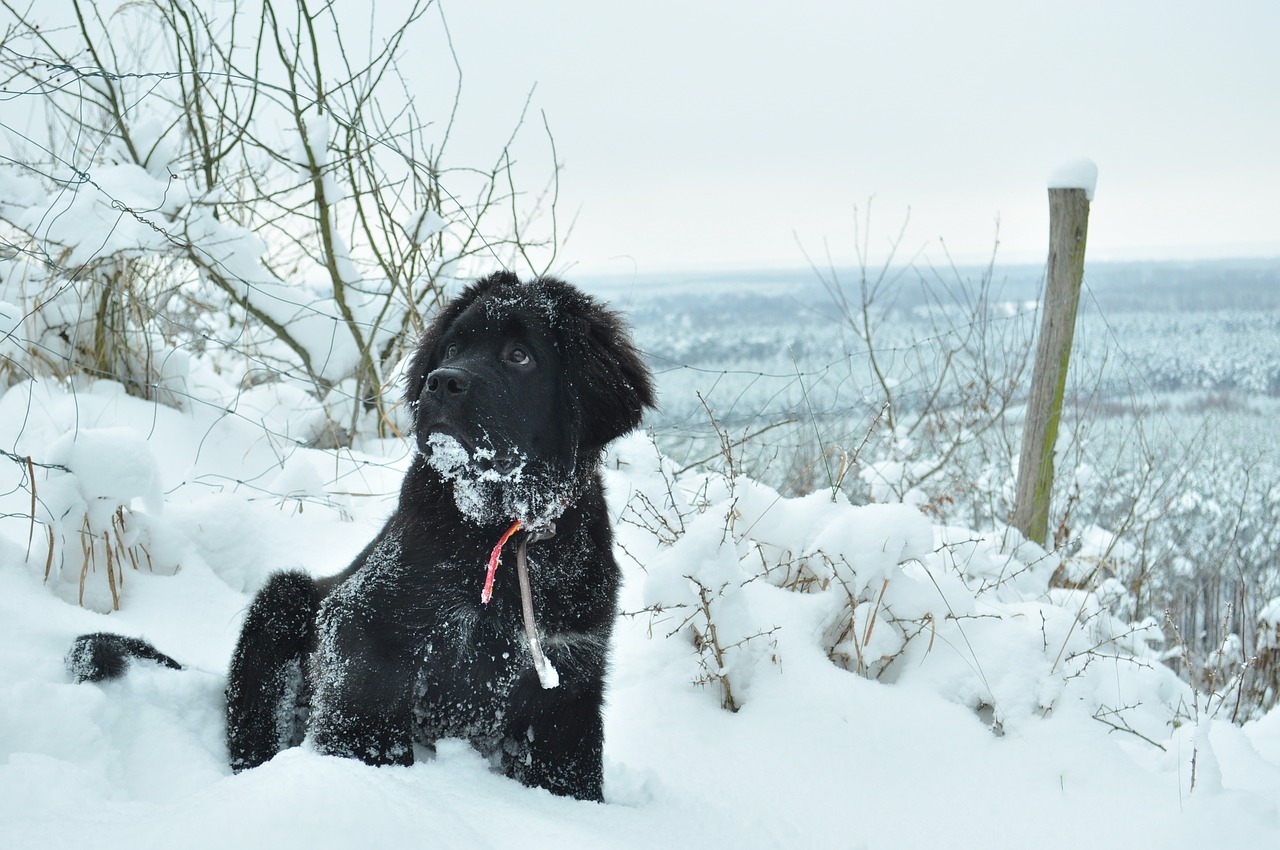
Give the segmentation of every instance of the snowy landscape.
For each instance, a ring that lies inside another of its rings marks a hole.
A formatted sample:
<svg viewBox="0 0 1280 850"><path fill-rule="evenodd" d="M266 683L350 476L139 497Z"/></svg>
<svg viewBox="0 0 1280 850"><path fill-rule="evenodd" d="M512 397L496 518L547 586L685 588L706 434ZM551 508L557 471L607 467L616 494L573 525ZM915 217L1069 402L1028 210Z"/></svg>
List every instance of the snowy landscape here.
<svg viewBox="0 0 1280 850"><path fill-rule="evenodd" d="M551 127L522 112L494 151L451 144L462 76L415 101L403 68L424 23L450 82L460 61L425 4L410 4L404 28L351 35L332 4L203 4L159 0L52 24L7 7L0 173L0 847L9 848L685 847L1006 848L1280 846L1280 325L1280 260L1267 257L1196 262L1088 262L1061 436L1049 543L1030 542L1008 524L1045 268L914 251L886 220L856 213L858 263L817 260L800 250L789 267L619 273L576 270ZM430 317L469 281L500 268L561 275L623 313L657 381L659 409L609 448L602 471L623 579L605 707L604 804L574 800L506 778L464 740L445 740L407 767L380 767L322 754L308 741L238 775L228 765L224 696L228 662L252 597L280 569L328 576L345 569L390 515L414 450L402 396L407 357ZM119 681L74 684L65 659L75 637L96 631L143 637L184 664L180 671L136 661ZM1076 160L1043 183L1094 187L1093 164ZM547 174L530 164L529 132L551 148Z"/></svg>
<svg viewBox="0 0 1280 850"><path fill-rule="evenodd" d="M1 563L0 804L6 846L353 846L651 846L655 835L713 846L1080 846L1263 844L1280 834L1280 711L1232 723L1231 695L1198 692L1160 662L1168 649L1159 618L1125 621L1125 588L1113 578L1073 590L1050 581L1064 561L1000 526L973 529L935 523L911 504L851 504L842 492L791 496L713 463L684 472L642 432L620 441L610 454L606 479L626 578L606 718L606 805L574 802L503 779L461 742L409 768L373 768L300 748L239 776L227 767L221 706L224 671L248 600L272 570L301 567L320 575L338 571L366 543L391 508L408 449L399 439L373 440L343 451L304 448L292 436L308 414L288 397L269 403L204 375L183 410L130 397L116 381L35 381L15 383L0 398L0 446L48 466L35 469L40 522L32 526L25 463L5 462ZM123 682L72 685L62 660L73 636L99 629L144 636L190 666L181 673L137 663ZM1096 535L1070 556L1078 569L1109 543ZM112 581L105 548L83 531L103 530L115 551Z"/></svg>

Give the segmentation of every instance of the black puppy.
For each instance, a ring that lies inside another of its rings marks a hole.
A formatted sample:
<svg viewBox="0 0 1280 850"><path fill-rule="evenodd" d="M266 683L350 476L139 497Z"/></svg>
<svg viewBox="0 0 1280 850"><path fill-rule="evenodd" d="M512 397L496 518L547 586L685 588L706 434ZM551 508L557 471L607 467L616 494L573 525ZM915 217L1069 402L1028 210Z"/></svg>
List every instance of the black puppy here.
<svg viewBox="0 0 1280 850"><path fill-rule="evenodd" d="M406 382L418 451L402 484L399 505L379 534L342 574L319 581L300 571L274 574L250 606L232 661L227 689L227 731L232 767L251 768L309 736L318 750L378 764L410 764L416 744L430 748L441 737L464 737L514 779L585 800L602 799L602 699L619 578L598 467L606 444L636 427L654 400L651 378L617 315L566 283L548 277L524 284L508 272L479 280L438 313L413 357ZM530 607L538 626L528 634L513 555L526 552ZM106 636L90 635L77 641L78 678L95 678L85 664ZM511 534L506 560L492 577L492 598L483 603L487 565ZM144 658L122 643L107 649ZM547 656L539 668L539 644Z"/></svg>

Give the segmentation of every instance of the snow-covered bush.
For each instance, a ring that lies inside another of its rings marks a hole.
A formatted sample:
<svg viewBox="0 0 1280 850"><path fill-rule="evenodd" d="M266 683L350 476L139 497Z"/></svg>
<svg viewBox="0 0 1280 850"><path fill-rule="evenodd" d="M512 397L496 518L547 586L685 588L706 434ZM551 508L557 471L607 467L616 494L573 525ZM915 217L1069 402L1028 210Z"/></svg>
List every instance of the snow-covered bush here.
<svg viewBox="0 0 1280 850"><path fill-rule="evenodd" d="M432 42L421 2L412 4L390 28L374 19L357 35L334 6L299 0L220 4L216 11L180 0L146 0L111 11L76 0L72 26L63 26L66 9L28 7L7 30L0 65L32 116L31 127L8 125L0 135L0 231L7 249L0 260L0 379L10 384L35 375L109 377L137 396L179 406L208 401L191 391L190 370L197 358L244 389L267 383L294 384L323 404L326 421L302 437L313 444L349 445L354 435L394 433L404 422L382 393L449 282L466 273L471 256L527 261L555 237L530 235L541 201L526 202L515 190L507 141L489 167L450 168L443 156L453 122L420 115L400 68L444 70L420 96L429 109L456 109L456 78L455 60L444 45L434 56L417 47Z"/></svg>
<svg viewBox="0 0 1280 850"><path fill-rule="evenodd" d="M895 242L883 264L819 270L815 281L737 294L666 294L638 302L640 341L666 369L660 377L664 413L654 426L660 446L683 467L712 462L770 485L786 496L841 491L853 504L898 502L917 506L939 524L978 529L999 528L1011 514L1028 353L1038 311L1031 279L1018 286L1015 301L1002 291L995 270L892 265ZM1280 590L1280 468L1274 461L1275 398L1264 398L1275 372L1274 315L1227 312L1103 314L1098 289L1083 307L1060 438L1050 544L1062 562L1055 585L1106 595L1106 607L1129 623L1155 622L1164 634L1166 662L1202 695L1240 721L1266 710L1253 687L1259 612ZM1161 394L1169 363L1190 365L1204 392L1178 396ZM723 458L726 445L735 447L732 464ZM1254 395L1231 396L1238 385Z"/></svg>
<svg viewBox="0 0 1280 850"><path fill-rule="evenodd" d="M1252 703L1266 711L1280 703L1280 596L1269 601L1258 616L1258 631L1256 637L1256 656L1253 666L1253 674L1250 684Z"/></svg>
<svg viewBox="0 0 1280 850"><path fill-rule="evenodd" d="M46 451L48 478L36 488L46 536L43 553L37 548L30 555L31 561L44 564L45 581L62 597L97 611L119 610L130 570L172 574L178 567L176 551L162 521L163 499L156 462L144 438L131 429L114 427L74 431L55 441Z"/></svg>
<svg viewBox="0 0 1280 850"><path fill-rule="evenodd" d="M925 685L978 712L998 731L1029 716L1084 707L1093 718L1114 729L1157 741L1185 717L1190 692L1160 660L1163 636L1156 620L1128 621L1131 604L1122 586L1110 578L1067 584L1052 579L1065 573L1098 572L1088 552L1066 562L1007 529L983 532L936 524L916 506L898 503L854 506L839 492L787 497L749 478L702 471L679 472L645 437L633 437L615 449L616 463L628 473L616 481L621 548L644 570L644 582L628 599L652 636L685 642L688 680L716 687L721 705L734 711L751 702L754 682L795 665L830 664L881 682Z"/></svg>

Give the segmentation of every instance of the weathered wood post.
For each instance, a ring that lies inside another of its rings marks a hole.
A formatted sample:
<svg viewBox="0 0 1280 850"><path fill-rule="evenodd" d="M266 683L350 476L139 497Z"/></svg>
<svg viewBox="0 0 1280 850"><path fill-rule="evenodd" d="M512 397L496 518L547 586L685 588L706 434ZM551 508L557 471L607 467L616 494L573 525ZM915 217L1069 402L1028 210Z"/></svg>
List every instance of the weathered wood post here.
<svg viewBox="0 0 1280 850"><path fill-rule="evenodd" d="M1054 172L1049 181L1050 222L1050 245L1041 325L1024 426L1012 524L1028 539L1047 547L1050 504L1054 471L1054 453L1060 422L1068 367L1083 276L1089 210L1097 175L1096 165L1086 159L1067 164Z"/></svg>

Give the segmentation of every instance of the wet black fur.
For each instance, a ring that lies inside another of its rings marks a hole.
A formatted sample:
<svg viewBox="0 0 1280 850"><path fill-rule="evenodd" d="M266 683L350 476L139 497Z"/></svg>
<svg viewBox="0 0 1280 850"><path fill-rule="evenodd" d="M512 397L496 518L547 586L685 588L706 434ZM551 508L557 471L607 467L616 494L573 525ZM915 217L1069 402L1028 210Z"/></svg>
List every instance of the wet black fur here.
<svg viewBox="0 0 1280 850"><path fill-rule="evenodd" d="M598 469L604 446L635 427L654 401L651 379L618 316L568 284L548 277L524 284L507 272L479 280L441 310L422 339L408 371L406 391L419 450L403 482L398 507L379 534L341 575L317 581L301 571L275 574L251 604L233 657L226 694L228 742L233 769L252 768L308 736L321 751L378 764L412 764L415 746L429 748L441 737L466 738L513 779L590 801L602 799L602 701L619 577ZM429 463L432 433L447 433L470 449L486 449L500 466L514 458L526 461L520 499L535 501L534 512L557 513L554 538L528 545L529 571L543 648L560 675L559 687L543 690L534 671L523 629L515 566L516 537L509 543L488 606L479 601L488 555L513 518L499 508L512 494L490 490L492 515L464 514L455 502L453 488Z"/></svg>

